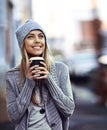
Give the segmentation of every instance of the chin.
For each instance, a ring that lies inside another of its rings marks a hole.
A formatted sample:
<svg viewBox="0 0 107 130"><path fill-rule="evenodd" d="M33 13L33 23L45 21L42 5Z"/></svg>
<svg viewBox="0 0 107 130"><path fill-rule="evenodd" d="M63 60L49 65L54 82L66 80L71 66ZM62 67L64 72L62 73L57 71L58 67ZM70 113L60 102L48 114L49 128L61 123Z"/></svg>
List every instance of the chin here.
<svg viewBox="0 0 107 130"><path fill-rule="evenodd" d="M35 57L40 56L41 58L42 54L29 54L30 57Z"/></svg>

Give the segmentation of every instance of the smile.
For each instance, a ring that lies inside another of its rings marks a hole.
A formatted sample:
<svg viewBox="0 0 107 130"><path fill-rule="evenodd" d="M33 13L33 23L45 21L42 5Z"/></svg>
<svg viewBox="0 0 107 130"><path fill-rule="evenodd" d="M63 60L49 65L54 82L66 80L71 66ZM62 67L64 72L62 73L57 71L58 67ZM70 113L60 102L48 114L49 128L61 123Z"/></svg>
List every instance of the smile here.
<svg viewBox="0 0 107 130"><path fill-rule="evenodd" d="M33 47L33 48L38 49L42 47L38 46L37 47Z"/></svg>
<svg viewBox="0 0 107 130"><path fill-rule="evenodd" d="M33 46L32 48L36 49L40 49L42 47L40 46Z"/></svg>

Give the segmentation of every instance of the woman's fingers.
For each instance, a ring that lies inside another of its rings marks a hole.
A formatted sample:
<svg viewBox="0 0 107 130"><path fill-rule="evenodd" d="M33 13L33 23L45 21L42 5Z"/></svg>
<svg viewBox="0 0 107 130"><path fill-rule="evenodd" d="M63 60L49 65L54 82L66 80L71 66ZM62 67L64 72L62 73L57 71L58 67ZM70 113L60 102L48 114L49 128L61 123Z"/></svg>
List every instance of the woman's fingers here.
<svg viewBox="0 0 107 130"><path fill-rule="evenodd" d="M28 65L28 77L31 79L41 79L46 78L49 73L46 67L46 64L43 62L40 63L44 66L43 67L39 67L39 65L35 65L31 67L30 68L31 63L31 61Z"/></svg>
<svg viewBox="0 0 107 130"><path fill-rule="evenodd" d="M39 65L35 65L29 68L32 70L34 70L39 67Z"/></svg>
<svg viewBox="0 0 107 130"><path fill-rule="evenodd" d="M39 62L45 67L46 69L46 64L44 62Z"/></svg>
<svg viewBox="0 0 107 130"><path fill-rule="evenodd" d="M39 67L36 66L32 71L33 75L35 79L41 79L46 78L49 73L47 69L45 67L41 67L37 66Z"/></svg>

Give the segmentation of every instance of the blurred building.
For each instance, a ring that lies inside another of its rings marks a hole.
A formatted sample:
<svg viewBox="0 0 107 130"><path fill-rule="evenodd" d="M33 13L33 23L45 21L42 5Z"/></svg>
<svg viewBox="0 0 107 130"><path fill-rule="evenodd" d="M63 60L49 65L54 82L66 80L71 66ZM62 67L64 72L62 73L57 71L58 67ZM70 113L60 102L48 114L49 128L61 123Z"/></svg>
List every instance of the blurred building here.
<svg viewBox="0 0 107 130"><path fill-rule="evenodd" d="M0 122L4 122L4 121L8 120L6 111L5 96L5 81L4 76L5 78L5 73L8 69L13 67L20 62L20 52L17 41L15 35L15 31L17 26L24 21L29 18L31 18L31 1L29 0L0 0Z"/></svg>
<svg viewBox="0 0 107 130"><path fill-rule="evenodd" d="M5 103L4 96L5 98L4 93L4 76L5 72L9 67L10 66L11 66L13 62L9 62L13 60L13 57L12 57L14 49L12 49L12 45L14 41L13 40L12 33L13 35L13 17L12 13L13 7L13 2L8 0L0 0L0 44L1 42L0 47L0 69L1 67L0 72L0 97L1 103L0 105L2 106L0 110L0 121L3 120L1 121L5 120L6 116L6 112L4 113ZM4 114L4 115L3 117L2 114Z"/></svg>

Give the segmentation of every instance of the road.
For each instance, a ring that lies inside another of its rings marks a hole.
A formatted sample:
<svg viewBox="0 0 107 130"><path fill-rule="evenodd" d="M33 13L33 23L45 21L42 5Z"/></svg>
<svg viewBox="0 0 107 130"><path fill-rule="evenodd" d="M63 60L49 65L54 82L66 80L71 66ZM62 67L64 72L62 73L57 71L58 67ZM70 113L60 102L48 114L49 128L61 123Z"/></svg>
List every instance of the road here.
<svg viewBox="0 0 107 130"><path fill-rule="evenodd" d="M75 110L73 115L70 119L70 126L69 130L107 130L107 107L105 106L100 106L96 104L90 103L85 103L87 104L83 103L76 103L76 105Z"/></svg>

